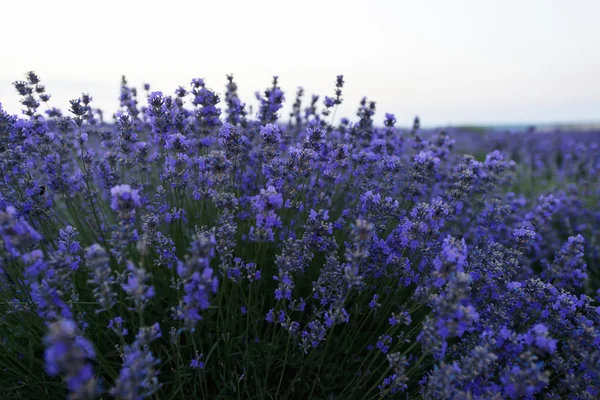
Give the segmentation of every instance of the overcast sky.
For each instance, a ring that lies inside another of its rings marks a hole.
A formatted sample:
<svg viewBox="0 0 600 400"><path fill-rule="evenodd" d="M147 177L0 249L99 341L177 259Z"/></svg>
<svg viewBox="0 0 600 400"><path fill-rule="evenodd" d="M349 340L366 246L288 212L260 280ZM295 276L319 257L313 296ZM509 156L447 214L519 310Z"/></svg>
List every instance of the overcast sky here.
<svg viewBox="0 0 600 400"><path fill-rule="evenodd" d="M379 121L385 112L394 112L402 125L408 125L417 113L425 125L480 123L600 122L600 0L444 0L434 1L376 0L364 1L342 0L248 0L142 1L132 0L74 1L3 0L0 21L0 99L5 109L15 114L21 108L11 83L30 69L37 72L53 97L51 105L67 109L68 100L89 91L97 107L116 112L120 78L124 73L132 84L151 83L152 89L170 93L179 85L188 85L192 77L203 77L211 88L223 92L227 73L234 73L243 100L255 105L254 92L269 87L272 75L278 75L290 106L297 86L303 86L308 94L333 95L336 74L345 75L344 102L336 115L354 117L359 100L364 95L377 102Z"/></svg>

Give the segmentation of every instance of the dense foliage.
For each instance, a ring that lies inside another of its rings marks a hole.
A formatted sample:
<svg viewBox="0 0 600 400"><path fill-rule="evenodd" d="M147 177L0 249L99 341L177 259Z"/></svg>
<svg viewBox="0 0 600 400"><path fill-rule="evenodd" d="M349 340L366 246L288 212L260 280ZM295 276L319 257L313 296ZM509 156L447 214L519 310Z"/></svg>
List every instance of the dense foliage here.
<svg viewBox="0 0 600 400"><path fill-rule="evenodd" d="M502 398L591 399L600 397L600 315L596 297L599 284L600 195L598 134L483 133L421 130L416 118L412 129L398 129L393 114L386 114L382 127L373 120L376 104L363 99L353 122L343 118L334 125L336 108L342 102L343 76L337 77L332 97L313 97L305 107L300 88L288 119L280 116L285 97L275 77L270 88L257 95L257 113L239 99L234 79L229 75L223 100L199 78L170 95L146 89L143 97L123 79L116 122L107 124L88 94L71 101L68 114L48 106L50 97L34 72L24 81L14 82L25 109L20 117L0 111L0 397L4 399L144 399L365 399L383 397L442 399L498 399Z"/></svg>

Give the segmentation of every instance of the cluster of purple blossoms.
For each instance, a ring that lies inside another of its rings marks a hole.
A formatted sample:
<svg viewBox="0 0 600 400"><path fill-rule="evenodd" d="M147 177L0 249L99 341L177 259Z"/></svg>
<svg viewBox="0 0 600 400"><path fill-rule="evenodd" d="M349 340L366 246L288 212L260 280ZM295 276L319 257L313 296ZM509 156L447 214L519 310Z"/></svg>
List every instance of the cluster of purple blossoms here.
<svg viewBox="0 0 600 400"><path fill-rule="evenodd" d="M96 312L107 311L111 309L116 303L116 293L113 287L116 281L114 276L110 267L110 259L108 254L104 248L98 244L94 244L85 251L85 260L87 268L90 270L90 276L88 283L94 286L93 293L96 300L101 306Z"/></svg>
<svg viewBox="0 0 600 400"><path fill-rule="evenodd" d="M14 84L24 109L21 117L0 110L0 387L18 387L22 398L98 398L137 399L170 396L190 398L387 398L498 399L502 398L591 399L600 397L600 181L599 134L509 132L477 135L460 128L425 129L417 116L407 130L391 112L379 116L375 101L362 98L354 120L335 117L345 83L342 75L336 77L335 91L328 96L309 95L299 88L287 123L278 118L286 97L276 77L254 106L243 102L232 76L228 76L223 97L198 78L171 91L136 90L122 77L119 109L110 118L93 107L93 97L85 93L68 103L68 113L51 106L50 96L36 74L30 73ZM43 354L45 369L36 368Z"/></svg>
<svg viewBox="0 0 600 400"><path fill-rule="evenodd" d="M114 186L110 191L111 197L111 208L116 212L120 214L125 216L132 212L141 205L140 200L139 192L137 190L130 188L132 186L125 184Z"/></svg>
<svg viewBox="0 0 600 400"><path fill-rule="evenodd" d="M177 318L183 320L187 329L193 332L198 321L202 319L200 312L208 308L210 304L210 296L217 292L219 282L210 266L210 262L214 255L215 237L200 232L192 243L190 250L190 256L184 261L179 261L177 268L177 272L178 276L181 280L183 288L183 300L176 310Z"/></svg>
<svg viewBox="0 0 600 400"><path fill-rule="evenodd" d="M250 228L250 239L255 241L264 242L272 242L275 238L274 228L281 228L281 218L277 215L276 210L280 209L283 205L283 197L272 185L266 189L261 189L260 194L252 198L252 209L256 214L256 225Z"/></svg>
<svg viewBox="0 0 600 400"><path fill-rule="evenodd" d="M134 342L123 349L123 364L115 385L110 391L111 396L120 399L134 399L136 400L150 397L160 389L162 385L158 380L158 372L155 368L160 365L160 360L155 357L149 348L150 344L162 336L159 324L156 324L150 327L142 327L138 333Z"/></svg>
<svg viewBox="0 0 600 400"><path fill-rule="evenodd" d="M7 206L4 210L0 211L0 235L5 251L13 257L17 257L21 255L21 249L26 249L30 247L36 242L42 239L42 236L28 223L21 217L13 206Z"/></svg>
<svg viewBox="0 0 600 400"><path fill-rule="evenodd" d="M147 305L150 300L155 296L155 288L147 282L150 278L149 274L142 268L134 265L131 261L127 261L127 268L123 275L120 278L123 282L121 286L128 299L134 304L133 310L141 313Z"/></svg>
<svg viewBox="0 0 600 400"><path fill-rule="evenodd" d="M49 326L49 334L44 338L47 346L44 355L46 373L51 376L60 375L64 380L70 393L70 398L77 399L96 399L100 394L95 372L90 360L95 358L95 352L93 344L87 339L79 335L77 325L71 320L62 319Z"/></svg>
<svg viewBox="0 0 600 400"><path fill-rule="evenodd" d="M138 240L138 235L135 226L135 209L141 206L141 199L138 190L132 189L130 185L122 184L114 187L110 189L111 201L111 209L116 212L119 218L118 224L114 228L111 240L112 248L112 253L120 263L123 259L125 249L129 244Z"/></svg>
<svg viewBox="0 0 600 400"><path fill-rule="evenodd" d="M260 101L259 118L262 124L277 122L278 116L277 112L283 107L283 103L285 99L284 93L278 85L278 75L273 77L272 87L264 91L264 96L262 96L257 91L256 98Z"/></svg>

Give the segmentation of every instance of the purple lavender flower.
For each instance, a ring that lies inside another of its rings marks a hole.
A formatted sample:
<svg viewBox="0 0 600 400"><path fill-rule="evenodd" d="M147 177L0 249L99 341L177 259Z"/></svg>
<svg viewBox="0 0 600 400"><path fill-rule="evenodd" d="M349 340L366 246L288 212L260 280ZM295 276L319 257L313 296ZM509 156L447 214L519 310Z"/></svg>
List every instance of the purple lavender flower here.
<svg viewBox="0 0 600 400"><path fill-rule="evenodd" d="M179 261L177 269L177 273L183 284L184 293L182 301L176 311L177 318L182 319L185 323L187 329L193 332L198 321L202 319L200 312L207 309L210 303L210 295L216 293L218 288L218 278L214 275L213 270L210 266L210 262L214 255L214 250L215 240L214 236L200 232L192 243L190 256L184 261Z"/></svg>
<svg viewBox="0 0 600 400"><path fill-rule="evenodd" d="M259 118L262 124L273 123L277 121L278 117L277 113L283 106L284 99L284 94L278 85L278 76L273 76L273 83L271 88L264 91L264 97L257 93L256 94L257 99L260 101Z"/></svg>
<svg viewBox="0 0 600 400"><path fill-rule="evenodd" d="M138 190L132 189L130 185L125 184L121 184L114 187L110 189L111 195L111 208L115 211L125 214L132 212L136 208L141 206L140 196Z"/></svg>
<svg viewBox="0 0 600 400"><path fill-rule="evenodd" d="M238 96L237 91L237 84L233 80L233 75L227 75L228 84L227 85L227 91L225 96L225 100L227 104L227 108L226 112L227 116L227 122L235 126L235 125L239 124L243 127L247 126L247 122L246 118L247 112L245 108L246 104L241 102Z"/></svg>
<svg viewBox="0 0 600 400"><path fill-rule="evenodd" d="M326 329L324 325L318 320L314 320L309 323L306 329L302 331L300 335L301 339L300 346L303 350L306 355L310 348L316 348L319 344L325 340L326 333Z"/></svg>
<svg viewBox="0 0 600 400"><path fill-rule="evenodd" d="M125 347L123 351L123 365L114 386L110 391L110 395L118 399L134 399L136 400L150 397L160 389L162 385L158 380L158 372L155 368L160 364L160 360L155 358L148 345L162 335L157 323L152 327L145 327L140 330L135 340L132 344Z"/></svg>
<svg viewBox="0 0 600 400"><path fill-rule="evenodd" d="M116 294L113 287L116 281L109 264L109 256L102 246L98 244L94 244L86 250L85 258L86 264L90 271L90 278L87 282L93 285L93 289L94 297L101 307L97 312L110 310L116 303Z"/></svg>
<svg viewBox="0 0 600 400"><path fill-rule="evenodd" d="M545 269L542 273L542 277L552 282L555 287L560 288L564 288L573 291L582 286L586 283L588 276L586 272L586 264L584 260L585 253L584 248L585 239L580 235L569 237L567 242L556 255L553 263L551 264L546 261L542 263Z"/></svg>
<svg viewBox="0 0 600 400"><path fill-rule="evenodd" d="M260 128L261 143L260 148L261 152L264 162L269 163L277 156L281 139L281 132L279 126L276 124L268 124Z"/></svg>
<svg viewBox="0 0 600 400"><path fill-rule="evenodd" d="M123 260L125 256L124 252L130 243L135 242L139 239L134 223L135 209L141 206L141 199L138 190L132 188L128 185L124 184L115 186L111 190L111 208L116 211L119 217L118 225L113 227L113 233L110 242L112 246L111 251L119 263Z"/></svg>
<svg viewBox="0 0 600 400"><path fill-rule="evenodd" d="M467 256L466 244L463 238L460 242L454 238L447 236L442 243L442 253L435 259L433 263L437 279L435 283L438 287L442 287L449 275L454 272L463 272Z"/></svg>
<svg viewBox="0 0 600 400"><path fill-rule="evenodd" d="M385 115L385 119L384 124L386 127L392 127L395 125L396 121L395 115L390 113L386 113Z"/></svg>
<svg viewBox="0 0 600 400"><path fill-rule="evenodd" d="M176 151L174 152L184 153L188 151L192 143L184 135L180 133L175 133L177 134L172 134L168 136L165 142L165 149Z"/></svg>
<svg viewBox="0 0 600 400"><path fill-rule="evenodd" d="M74 398L96 399L100 394L98 384L96 380L92 365L89 361L95 357L94 347L88 339L78 335L78 330L76 324L71 320L64 319L50 325L49 334L45 337L44 341L47 346L44 355L46 372L51 376L61 375L69 389L70 395Z"/></svg>
<svg viewBox="0 0 600 400"><path fill-rule="evenodd" d="M194 369L204 369L205 365L203 361L201 361L203 358L203 354L199 354L197 351L195 357L191 359L190 364L189 366Z"/></svg>
<svg viewBox="0 0 600 400"><path fill-rule="evenodd" d="M4 210L0 211L0 237L6 250L11 256L16 257L22 254L32 245L36 242L42 239L42 236L37 232L25 221L20 218L15 208L11 206L7 206Z"/></svg>
<svg viewBox="0 0 600 400"><path fill-rule="evenodd" d="M547 327L543 324L537 324L530 329L524 337L524 341L527 345L535 347L538 351L546 352L552 354L557 348L557 340L551 339L549 336L549 332Z"/></svg>
<svg viewBox="0 0 600 400"><path fill-rule="evenodd" d="M107 327L109 329L113 330L116 334L120 336L120 337L125 336L128 334L128 329L122 326L125 322L125 321L122 317L118 316L117 317L110 319L109 323Z"/></svg>
<svg viewBox="0 0 600 400"><path fill-rule="evenodd" d="M277 228L281 226L281 218L274 212L283 206L283 198L281 194L276 191L275 187L270 186L266 190L261 188L260 195L252 197L252 207L256 214L256 226L251 227L250 234L250 239L257 241L274 241L274 235L273 228Z"/></svg>
<svg viewBox="0 0 600 400"><path fill-rule="evenodd" d="M225 153L230 160L234 161L244 152L249 143L247 138L241 133L243 132L231 124L226 122L220 127L218 137L218 143L225 151Z"/></svg>
<svg viewBox="0 0 600 400"><path fill-rule="evenodd" d="M219 117L221 113L221 109L216 106L220 101L219 95L213 91L205 87L203 79L197 79L192 81L192 88L191 93L194 97L191 103L197 106L201 106L201 108L197 109L195 115L200 125L205 128L216 126L220 122Z"/></svg>
<svg viewBox="0 0 600 400"><path fill-rule="evenodd" d="M378 294L374 294L372 299L369 303L369 307L374 310L377 310L381 305L382 304L378 303L379 296Z"/></svg>
<svg viewBox="0 0 600 400"><path fill-rule="evenodd" d="M408 364L405 357L398 353L392 353L386 355L390 368L393 372L393 374L383 379L382 383L379 387L382 397L386 394L396 394L404 392L408 388L407 384L410 378L406 374L405 368Z"/></svg>
<svg viewBox="0 0 600 400"><path fill-rule="evenodd" d="M131 262L127 260L127 274L124 275L125 281L121 286L127 295L127 298L135 304L134 310L138 312L142 312L146 306L149 300L155 296L155 288L147 283L150 277L148 273L142 267L137 267Z"/></svg>
<svg viewBox="0 0 600 400"><path fill-rule="evenodd" d="M376 346L383 354L387 354L389 350L389 347L392 342L392 337L389 335L385 334L380 336L376 344Z"/></svg>
<svg viewBox="0 0 600 400"><path fill-rule="evenodd" d="M267 212L277 210L283 206L283 199L281 194L277 192L273 186L270 186L266 189L260 189L260 195L254 197L253 200L254 200L253 207L259 212Z"/></svg>

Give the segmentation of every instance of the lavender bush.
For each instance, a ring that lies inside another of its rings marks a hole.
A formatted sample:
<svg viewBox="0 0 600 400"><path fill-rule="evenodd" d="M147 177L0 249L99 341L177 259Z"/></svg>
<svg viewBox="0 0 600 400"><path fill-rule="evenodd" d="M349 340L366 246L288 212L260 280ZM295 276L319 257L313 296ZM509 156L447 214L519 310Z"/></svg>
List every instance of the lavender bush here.
<svg viewBox="0 0 600 400"><path fill-rule="evenodd" d="M304 90L299 89L289 117L281 114L285 96L275 76L270 87L257 94L257 114L239 98L233 76L228 76L223 98L198 78L168 94L145 89L143 96L123 78L115 123L108 123L87 94L71 101L68 113L49 106L50 96L34 72L13 84L22 99L23 116L12 116L0 109L0 391L2 399L313 399L421 398L426 399L592 399L600 397L600 273L600 197L598 133L547 135L532 132L486 135L454 131L423 130L417 117L411 129L398 129L394 114L386 114L382 126L374 119L376 103L363 98L354 121L334 118L343 99L344 77L338 76L323 101L316 95L303 107Z"/></svg>

